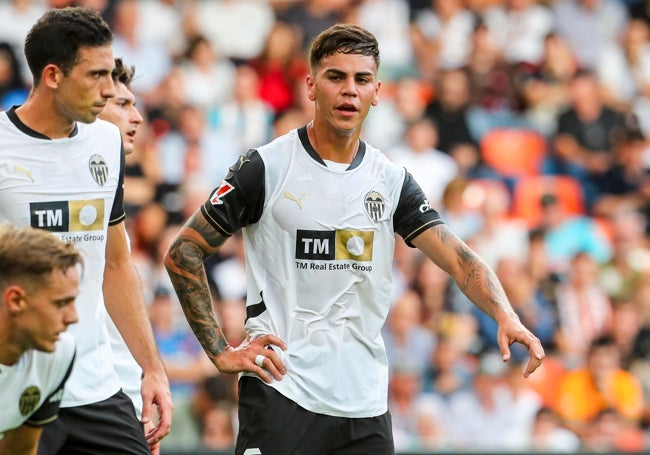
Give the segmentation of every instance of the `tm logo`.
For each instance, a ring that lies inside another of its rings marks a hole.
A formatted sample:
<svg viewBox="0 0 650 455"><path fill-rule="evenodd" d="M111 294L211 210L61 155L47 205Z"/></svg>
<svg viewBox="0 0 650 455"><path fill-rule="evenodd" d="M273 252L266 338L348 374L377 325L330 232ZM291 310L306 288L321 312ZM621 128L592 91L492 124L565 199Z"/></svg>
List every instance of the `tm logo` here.
<svg viewBox="0 0 650 455"><path fill-rule="evenodd" d="M298 230L296 240L296 259L319 260L343 260L372 261L374 231L347 230L326 231L306 230Z"/></svg>
<svg viewBox="0 0 650 455"><path fill-rule="evenodd" d="M30 203L30 223L31 227L43 229L52 232L72 232L101 230L104 226L104 199L96 199L94 200L70 201L58 201Z"/></svg>

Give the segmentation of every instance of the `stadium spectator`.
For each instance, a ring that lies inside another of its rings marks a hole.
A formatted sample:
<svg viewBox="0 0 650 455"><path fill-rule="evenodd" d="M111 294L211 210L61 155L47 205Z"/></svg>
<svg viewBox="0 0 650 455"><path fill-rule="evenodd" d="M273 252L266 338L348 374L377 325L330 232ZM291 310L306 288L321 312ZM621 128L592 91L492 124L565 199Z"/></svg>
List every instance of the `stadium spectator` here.
<svg viewBox="0 0 650 455"><path fill-rule="evenodd" d="M600 413L612 408L626 421L634 426L638 424L643 410L643 392L640 382L633 375L622 368L620 355L613 339L605 336L593 340L590 345L585 365L572 371L567 372L560 384L557 401L557 411L566 425L580 436L585 435L589 430L590 422L598 417Z"/></svg>

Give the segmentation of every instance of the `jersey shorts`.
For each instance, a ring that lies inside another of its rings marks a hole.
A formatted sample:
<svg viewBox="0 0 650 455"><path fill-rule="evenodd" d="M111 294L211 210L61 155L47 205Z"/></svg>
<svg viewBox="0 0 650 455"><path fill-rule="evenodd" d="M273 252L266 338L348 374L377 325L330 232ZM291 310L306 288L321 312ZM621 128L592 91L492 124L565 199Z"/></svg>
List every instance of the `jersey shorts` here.
<svg viewBox="0 0 650 455"><path fill-rule="evenodd" d="M46 426L47 430L42 433L38 448L38 455L83 455L93 454L112 455L151 455L151 451L145 439L143 425L137 420L133 403L122 390L111 397L100 402L82 406L61 408L58 419ZM83 431L75 430L83 427Z"/></svg>
<svg viewBox="0 0 650 455"><path fill-rule="evenodd" d="M239 433L235 451L236 455L258 454L265 455L281 454L286 455L395 455L390 413L388 411L380 416L365 418L351 418L331 416L310 412L287 398L259 379L244 375L239 382Z"/></svg>

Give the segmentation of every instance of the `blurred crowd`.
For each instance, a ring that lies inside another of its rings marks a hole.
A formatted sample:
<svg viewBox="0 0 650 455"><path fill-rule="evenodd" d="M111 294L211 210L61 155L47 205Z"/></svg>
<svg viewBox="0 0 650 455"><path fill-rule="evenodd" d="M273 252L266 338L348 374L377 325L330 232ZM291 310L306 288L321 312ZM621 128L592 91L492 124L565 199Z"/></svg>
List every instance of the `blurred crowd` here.
<svg viewBox="0 0 650 455"><path fill-rule="evenodd" d="M443 271L398 240L395 258L392 306L384 332L391 368L389 400L397 451L642 451L650 448L650 142L650 0L226 0L9 0L0 2L0 109L24 102L31 80L22 56L23 40L29 28L47 8L81 4L100 10L114 31L114 54L137 69L132 87L145 120L136 133L136 152L127 157L125 197L132 246L146 294L154 332L169 375L176 409L172 431L162 448L229 450L236 434L236 376L219 374L208 362L183 316L160 260L180 224L204 201L240 154L310 120L312 105L305 97L306 53L312 37L336 22L355 22L376 34L381 48L381 100L368 117L362 137L412 173L448 225L495 269L520 319L541 339L548 355L542 367L527 380L521 375L528 353L513 345L513 359L504 365L496 344L496 324L473 306ZM244 339L245 280L242 238L236 233L207 268L216 312L232 345Z"/></svg>

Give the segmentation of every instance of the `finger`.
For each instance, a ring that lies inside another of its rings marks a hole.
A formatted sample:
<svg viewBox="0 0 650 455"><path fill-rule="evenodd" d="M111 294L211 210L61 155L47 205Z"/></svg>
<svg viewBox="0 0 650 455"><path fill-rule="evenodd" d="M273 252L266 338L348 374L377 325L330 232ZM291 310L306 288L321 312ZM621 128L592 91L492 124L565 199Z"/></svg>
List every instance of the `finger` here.
<svg viewBox="0 0 650 455"><path fill-rule="evenodd" d="M531 355L527 364L526 368L524 372L524 377L527 378L541 365L542 361L542 360Z"/></svg>
<svg viewBox="0 0 650 455"><path fill-rule="evenodd" d="M255 342L263 345L264 346L271 345L276 346L282 349L282 350L286 350L286 345L283 340L276 336L271 334L268 334L256 339Z"/></svg>
<svg viewBox="0 0 650 455"><path fill-rule="evenodd" d="M141 421L143 424L147 424L152 421L151 420L151 413L152 405L151 400L143 395L142 397L143 399L143 404L141 416Z"/></svg>
<svg viewBox="0 0 650 455"><path fill-rule="evenodd" d="M248 370L258 375L264 382L268 383L272 383L273 379L271 376L265 369L258 366L253 363L253 366ZM267 358L263 364L267 364L269 361Z"/></svg>
<svg viewBox="0 0 650 455"><path fill-rule="evenodd" d="M149 445L153 445L161 441L164 437L168 435L171 429L171 419L172 409L165 406L157 406L158 412L158 423L150 428L146 436Z"/></svg>
<svg viewBox="0 0 650 455"><path fill-rule="evenodd" d="M271 348L267 348L262 355L266 356L269 360L269 362L265 362L265 367L269 367L267 369L272 372L277 371L281 375L286 374L286 368L283 363L278 353ZM278 380L282 377L278 377L274 374Z"/></svg>
<svg viewBox="0 0 650 455"><path fill-rule="evenodd" d="M266 349L264 354L260 354L265 358L261 366L261 367L270 373L275 379L279 381L286 372L286 370L282 362L277 354L271 349Z"/></svg>
<svg viewBox="0 0 650 455"><path fill-rule="evenodd" d="M510 347L509 348L510 343L507 336L499 336L497 342L498 340L498 344L502 358L503 361L506 362L510 359L511 356Z"/></svg>

